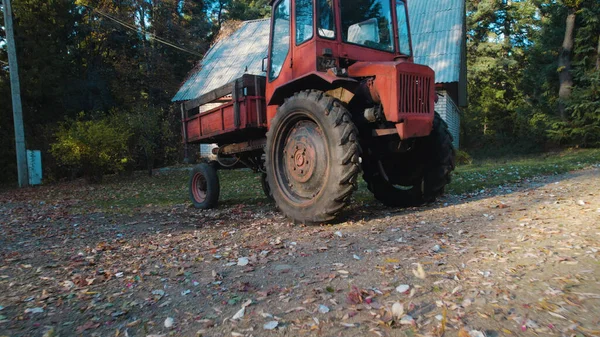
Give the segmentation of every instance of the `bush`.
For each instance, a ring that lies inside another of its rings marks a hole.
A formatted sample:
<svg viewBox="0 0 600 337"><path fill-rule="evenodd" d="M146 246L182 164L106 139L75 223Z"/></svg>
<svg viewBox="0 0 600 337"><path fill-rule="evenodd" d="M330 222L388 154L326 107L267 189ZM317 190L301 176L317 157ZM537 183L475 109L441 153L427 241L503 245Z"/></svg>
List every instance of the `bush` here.
<svg viewBox="0 0 600 337"><path fill-rule="evenodd" d="M51 145L51 153L60 165L70 171L74 175L82 174L89 182L100 182L104 173L120 172L128 161L128 141L131 134L126 126L117 122L113 117L107 117L97 120L85 120L82 114L79 119L61 124L55 135L57 141Z"/></svg>
<svg viewBox="0 0 600 337"><path fill-rule="evenodd" d="M460 165L468 165L472 164L473 160L471 156L466 152L462 150L457 150L456 153L456 157L455 159L457 164Z"/></svg>

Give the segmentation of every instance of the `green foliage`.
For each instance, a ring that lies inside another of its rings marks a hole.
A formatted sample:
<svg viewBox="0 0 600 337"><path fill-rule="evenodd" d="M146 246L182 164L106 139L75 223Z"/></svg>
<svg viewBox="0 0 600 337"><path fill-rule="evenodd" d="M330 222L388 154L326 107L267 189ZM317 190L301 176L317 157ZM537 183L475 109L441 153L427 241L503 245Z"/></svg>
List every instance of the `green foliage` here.
<svg viewBox="0 0 600 337"><path fill-rule="evenodd" d="M133 136L130 142L130 150L131 156L136 163L145 163L150 176L156 162L163 163L170 163L170 159L174 157L179 153L177 147L180 142L179 134L173 132L173 124L179 125L178 121L168 116L177 116L170 110L164 110L159 107L155 107L144 105L138 105L131 113L122 113L119 118L123 124L128 127Z"/></svg>
<svg viewBox="0 0 600 337"><path fill-rule="evenodd" d="M575 0L562 3L550 0L523 0L517 1L471 0L467 2L468 28L468 82L469 104L465 111L462 122L464 139L460 142L475 153L488 152L500 155L501 150L525 152L544 148L555 143L567 145L598 146L597 78L595 65L600 27L600 7L597 0ZM561 120L558 111L559 74L558 59L562 46L569 7L576 9L576 25L574 50L571 68L575 84L571 97L566 104L569 115L567 120Z"/></svg>
<svg viewBox="0 0 600 337"><path fill-rule="evenodd" d="M116 2L111 0L13 0L13 7L17 50L19 61L27 148L42 150L45 169L54 168L46 129L56 129L59 122L76 118L79 112L102 119L105 111L117 111L134 136L127 145L131 159L126 166L129 170L167 165L177 161L181 157L180 112L173 110L170 100L187 74L209 48L221 23L214 20L213 9L223 2L223 19L255 19L269 14L268 0L225 0L191 1L169 0L137 0ZM0 169L7 173L0 176L0 182L13 181L16 175L14 149L14 140L11 136L12 118L8 72L4 65L7 60L3 30L0 24L0 149ZM170 45L160 43L152 34L168 41ZM171 46L192 50L195 54L186 53ZM65 176L55 169L57 176ZM128 24L128 28L117 22Z"/></svg>
<svg viewBox="0 0 600 337"><path fill-rule="evenodd" d="M573 61L574 86L570 99L565 103L570 117L565 121L556 119L551 121L549 133L549 137L553 140L560 143L585 147L592 146L600 146L600 71L596 63L599 58L600 36L600 7L588 5L580 9L577 14L580 23L575 41L575 45ZM582 6L586 2L578 4Z"/></svg>
<svg viewBox="0 0 600 337"><path fill-rule="evenodd" d="M50 152L56 158L60 165L75 173L81 172L90 182L100 182L104 173L117 172L123 170L128 161L128 142L131 135L129 131L114 118L104 118L96 120L84 120L82 115L79 119L63 123L59 126L56 136L56 142L52 144Z"/></svg>
<svg viewBox="0 0 600 337"><path fill-rule="evenodd" d="M458 165L468 165L472 164L473 160L471 156L465 151L461 150L457 150L455 160Z"/></svg>

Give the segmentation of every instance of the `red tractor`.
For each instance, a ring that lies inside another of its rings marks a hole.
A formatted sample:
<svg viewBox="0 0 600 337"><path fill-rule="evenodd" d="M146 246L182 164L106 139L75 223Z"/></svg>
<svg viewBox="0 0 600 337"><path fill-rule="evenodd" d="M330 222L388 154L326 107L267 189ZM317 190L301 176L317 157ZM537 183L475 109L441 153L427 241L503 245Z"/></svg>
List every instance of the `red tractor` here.
<svg viewBox="0 0 600 337"><path fill-rule="evenodd" d="M317 223L333 220L349 202L361 171L369 189L379 201L389 206L410 206L432 201L443 192L454 166L454 151L446 123L434 112L435 91L434 72L429 67L413 63L408 15L405 0L273 0L266 76L246 75L185 105L187 110L208 103L221 102L218 106L190 117L184 116L184 136L187 143L217 143L217 161L210 164L201 164L193 170L190 180L190 196L197 208L215 207L220 193L216 169L247 167L263 173L263 187L282 212L295 221L303 223Z"/></svg>

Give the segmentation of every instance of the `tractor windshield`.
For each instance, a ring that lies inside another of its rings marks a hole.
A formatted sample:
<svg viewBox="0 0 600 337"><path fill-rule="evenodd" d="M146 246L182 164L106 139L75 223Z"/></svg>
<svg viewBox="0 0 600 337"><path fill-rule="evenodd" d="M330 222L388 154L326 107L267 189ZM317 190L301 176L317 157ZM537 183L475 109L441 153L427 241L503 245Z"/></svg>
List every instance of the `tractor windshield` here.
<svg viewBox="0 0 600 337"><path fill-rule="evenodd" d="M394 36L393 32L391 2L390 0L355 0L353 1L340 1L342 28L342 37L344 42L355 44L379 50L394 52Z"/></svg>

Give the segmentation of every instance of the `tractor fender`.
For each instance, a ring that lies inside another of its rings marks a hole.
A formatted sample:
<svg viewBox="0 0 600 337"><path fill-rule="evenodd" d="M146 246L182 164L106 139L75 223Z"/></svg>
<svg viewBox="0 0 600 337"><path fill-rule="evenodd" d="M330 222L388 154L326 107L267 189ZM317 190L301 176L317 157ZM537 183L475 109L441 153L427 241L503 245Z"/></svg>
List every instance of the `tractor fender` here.
<svg viewBox="0 0 600 337"><path fill-rule="evenodd" d="M324 92L339 88L343 88L353 93L359 87L360 82L354 79L336 76L330 73L316 72L316 71L304 75L288 82L276 88L275 89L267 105L279 105L283 104L284 100L297 92L310 89L320 90Z"/></svg>

